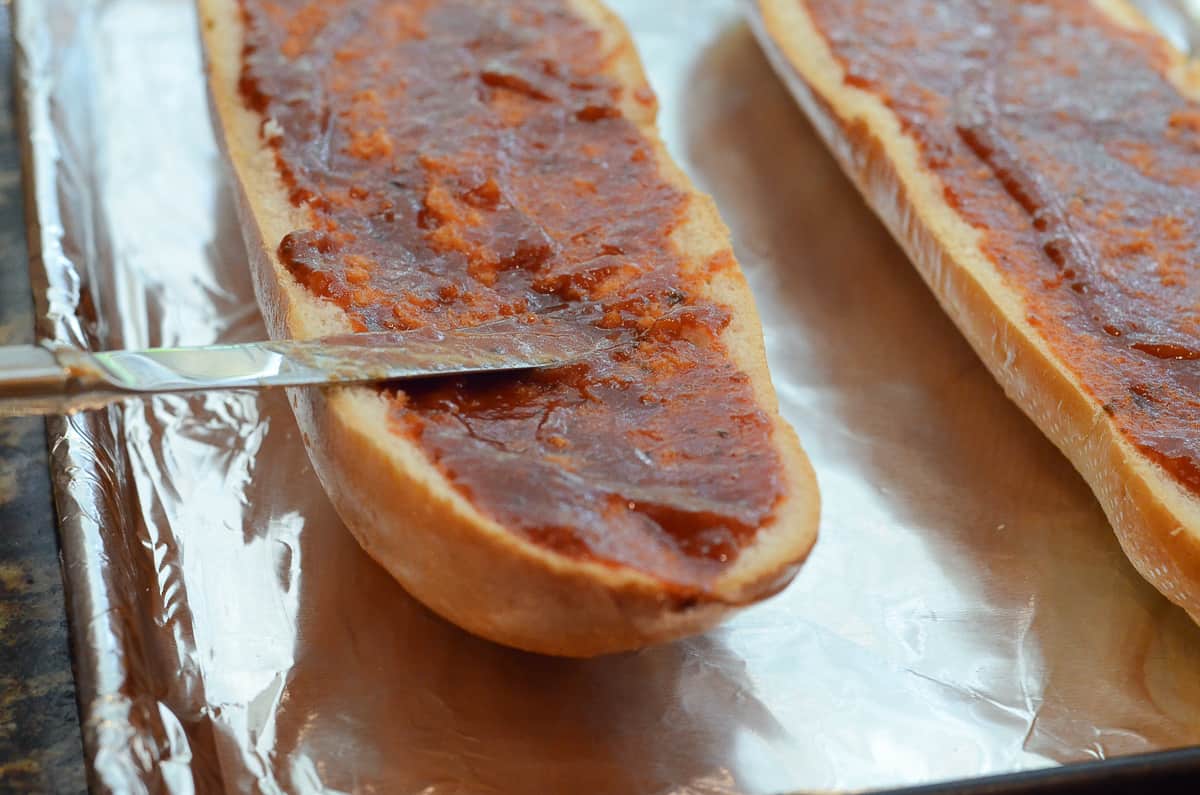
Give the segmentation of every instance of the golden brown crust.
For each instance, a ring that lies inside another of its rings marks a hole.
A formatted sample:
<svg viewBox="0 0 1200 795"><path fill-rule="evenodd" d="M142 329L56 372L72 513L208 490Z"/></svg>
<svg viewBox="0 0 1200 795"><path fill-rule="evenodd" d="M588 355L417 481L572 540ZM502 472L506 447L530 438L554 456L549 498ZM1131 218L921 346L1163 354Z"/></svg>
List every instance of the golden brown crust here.
<svg viewBox="0 0 1200 795"><path fill-rule="evenodd" d="M526 541L477 512L446 480L416 445L387 432L386 402L371 389L295 390L289 394L316 470L339 513L364 548L417 598L456 624L492 640L533 651L568 656L587 656L629 649L698 632L714 625L737 606L766 597L786 584L815 541L818 504L814 474L791 429L779 415L766 367L760 324L742 273L730 268L711 283L711 296L732 309L733 320L721 339L751 379L763 409L774 419L773 437L785 469L788 490L773 519L714 586L714 595L697 600L674 597L657 579L634 570L564 557ZM314 298L280 265L273 242L306 223L288 203L271 155L259 138L261 118L244 107L237 91L242 33L235 0L198 0L215 119L234 172L240 214L260 303L273 336L311 337L350 329L341 311ZM697 267L715 253L729 249L728 233L709 198L698 193L670 160L656 135L653 110L627 99L621 108L652 142L663 174L691 196L687 221L673 234L673 241ZM646 83L628 34L613 15L594 0L572 0L580 14L599 25L612 52L610 73L633 89Z"/></svg>
<svg viewBox="0 0 1200 795"><path fill-rule="evenodd" d="M875 94L846 85L844 73L800 0L757 0L755 23L768 52L842 165L914 263L942 305L1010 397L1067 456L1091 486L1108 517L1125 552L1143 576L1200 622L1200 509L1190 495L1163 470L1128 442L1102 407L1027 320L1020 298L980 247L980 231L968 224L947 202L939 178L923 166L915 140L901 131L899 120ZM1119 23L1149 29L1121 0L1096 0L1096 5ZM1182 91L1200 95L1180 55L1169 74Z"/></svg>

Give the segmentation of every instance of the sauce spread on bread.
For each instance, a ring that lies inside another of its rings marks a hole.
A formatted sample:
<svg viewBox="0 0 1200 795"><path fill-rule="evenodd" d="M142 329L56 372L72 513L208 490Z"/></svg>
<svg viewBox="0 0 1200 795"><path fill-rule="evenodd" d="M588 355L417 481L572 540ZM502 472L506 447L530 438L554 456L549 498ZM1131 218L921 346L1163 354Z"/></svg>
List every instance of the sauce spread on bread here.
<svg viewBox="0 0 1200 795"><path fill-rule="evenodd" d="M924 166L940 176L947 203L980 231L982 249L1022 297L1028 321L1101 404L1127 438L1195 494L1200 488L1200 105L1184 96L1167 76L1170 58L1161 39L1114 21L1086 0L997 3L980 0L806 0L812 18L846 71L846 83L879 96L918 143Z"/></svg>
<svg viewBox="0 0 1200 795"><path fill-rule="evenodd" d="M617 350L576 366L527 374L449 379L393 391L393 431L415 439L463 495L506 527L561 553L669 573L676 584L701 588L727 566L770 518L785 486L769 419L759 406L748 376L733 364L720 339L731 310L703 298L710 277L737 266L728 250L703 263L684 259L670 239L684 219L689 199L660 168L656 143L620 110L623 99L650 111L656 101L647 87L628 91L605 73L610 57L602 32L576 14L567 0L352 0L241 0L246 44L239 88L246 104L263 115L263 130L293 204L306 210L310 222L279 242L279 259L308 290L340 306L360 330L450 327L510 317L588 316L605 329L638 337L636 348Z"/></svg>

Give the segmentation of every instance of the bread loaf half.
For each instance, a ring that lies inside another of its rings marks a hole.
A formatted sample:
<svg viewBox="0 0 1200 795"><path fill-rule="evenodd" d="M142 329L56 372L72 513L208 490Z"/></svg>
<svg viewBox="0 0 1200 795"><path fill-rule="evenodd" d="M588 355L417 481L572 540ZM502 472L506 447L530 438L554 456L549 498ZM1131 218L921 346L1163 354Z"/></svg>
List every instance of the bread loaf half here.
<svg viewBox="0 0 1200 795"><path fill-rule="evenodd" d="M756 0L754 24L771 57L844 168L905 250L959 328L1010 396L1070 459L1095 492L1132 563L1160 591L1200 621L1200 212L1200 81L1193 66L1122 1L1092 0L991 3L978 0Z"/></svg>
<svg viewBox="0 0 1200 795"><path fill-rule="evenodd" d="M710 628L731 610L773 594L789 581L815 541L818 502L814 476L792 430L778 414L753 301L714 205L673 165L656 135L654 101L628 34L614 15L593 0L340 0L198 0L214 118L232 170L260 304L273 336L304 338L356 330L462 326L504 317L598 316L602 328L637 339L636 348L603 353L580 366L520 375L442 380L413 386L294 391L292 402L316 471L344 521L368 553L429 608L474 633L521 649L584 657L638 647Z"/></svg>

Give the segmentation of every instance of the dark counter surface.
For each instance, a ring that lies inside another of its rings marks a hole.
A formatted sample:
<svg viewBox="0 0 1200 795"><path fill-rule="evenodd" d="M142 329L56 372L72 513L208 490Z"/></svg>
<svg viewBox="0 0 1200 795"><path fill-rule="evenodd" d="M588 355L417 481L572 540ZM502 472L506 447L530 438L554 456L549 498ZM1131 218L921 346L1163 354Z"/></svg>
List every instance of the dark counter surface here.
<svg viewBox="0 0 1200 795"><path fill-rule="evenodd" d="M45 426L41 419L0 419L0 792L74 793L86 790L82 747L68 641L60 563L47 464ZM14 122L10 7L0 3L0 344L28 343L33 337L33 313L28 271L19 149Z"/></svg>

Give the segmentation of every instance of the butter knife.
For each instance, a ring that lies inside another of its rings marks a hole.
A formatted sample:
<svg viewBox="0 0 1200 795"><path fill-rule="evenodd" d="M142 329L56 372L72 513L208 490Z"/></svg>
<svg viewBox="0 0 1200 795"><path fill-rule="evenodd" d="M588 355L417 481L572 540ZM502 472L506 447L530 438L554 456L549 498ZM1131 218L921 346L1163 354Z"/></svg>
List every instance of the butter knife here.
<svg viewBox="0 0 1200 795"><path fill-rule="evenodd" d="M162 393L374 382L459 374L507 371L565 365L619 344L591 324L532 322L511 318L471 327L452 329L348 334L311 340L266 341L229 345L92 352L57 344L0 347L0 416L61 414L99 407L124 398Z"/></svg>

